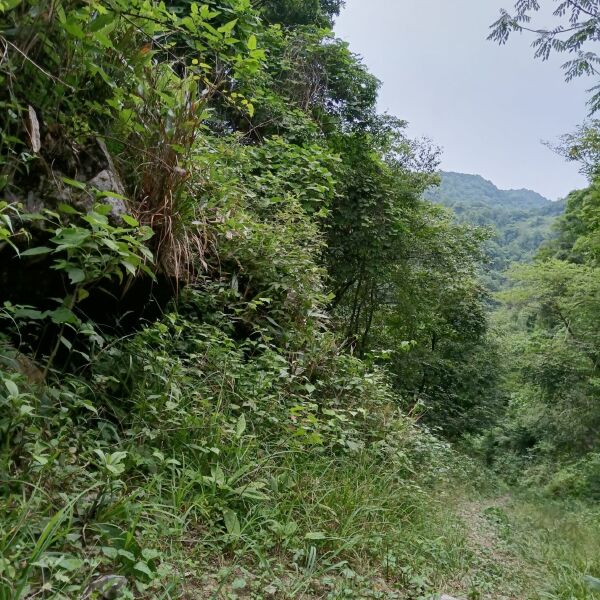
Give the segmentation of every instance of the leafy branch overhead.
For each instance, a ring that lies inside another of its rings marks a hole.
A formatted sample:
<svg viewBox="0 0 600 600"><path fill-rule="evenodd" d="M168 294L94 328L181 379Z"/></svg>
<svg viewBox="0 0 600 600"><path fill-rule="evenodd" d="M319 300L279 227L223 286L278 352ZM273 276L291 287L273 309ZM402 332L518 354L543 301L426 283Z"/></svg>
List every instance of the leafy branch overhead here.
<svg viewBox="0 0 600 600"><path fill-rule="evenodd" d="M552 53L575 55L563 64L566 80L570 81L578 77L587 76L594 78L600 77L600 58L595 45L600 38L600 6L596 0L556 0L545 2L534 0L521 0L515 3L514 12L502 9L500 18L491 26L492 31L487 39L503 44L507 43L511 34L525 32L534 34L535 38L531 46L535 49L534 56L547 61ZM600 83L590 89L592 95L589 101L590 113L596 113L600 108ZM554 3L553 12L554 21L542 25L536 20L537 14Z"/></svg>

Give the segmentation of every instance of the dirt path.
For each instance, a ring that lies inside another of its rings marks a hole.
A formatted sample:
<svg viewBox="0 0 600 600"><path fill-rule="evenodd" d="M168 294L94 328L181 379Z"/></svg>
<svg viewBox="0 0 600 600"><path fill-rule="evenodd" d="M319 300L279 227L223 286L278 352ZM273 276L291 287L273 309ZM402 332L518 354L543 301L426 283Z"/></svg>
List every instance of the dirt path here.
<svg viewBox="0 0 600 600"><path fill-rule="evenodd" d="M508 496L485 500L469 500L458 506L457 515L463 523L467 546L472 555L469 570L460 581L451 582L444 591L451 596L462 599L484 600L526 600L531 597L526 592L535 576L531 571L531 566L526 564L520 556L514 542L509 514L511 498Z"/></svg>

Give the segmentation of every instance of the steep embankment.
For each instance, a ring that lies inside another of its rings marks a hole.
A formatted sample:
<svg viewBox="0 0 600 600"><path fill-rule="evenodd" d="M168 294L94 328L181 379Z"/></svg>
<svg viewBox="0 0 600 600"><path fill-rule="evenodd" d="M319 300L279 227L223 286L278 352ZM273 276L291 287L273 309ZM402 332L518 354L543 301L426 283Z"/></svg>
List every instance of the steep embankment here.
<svg viewBox="0 0 600 600"><path fill-rule="evenodd" d="M0 547L0 600L218 597L360 597L379 577L394 594L424 594L459 563L445 564L447 522L435 490L461 467L449 445L420 429L403 408L403 395L378 356L395 347L398 369L414 340L435 356L411 364L412 380L425 387L432 362L450 351L429 341L438 332L477 343L483 328L472 328L466 317L482 309L476 278L478 238L418 198L434 179L435 150L407 141L404 122L376 114L377 81L346 45L327 32L341 3L217 0L206 3L134 1L0 2ZM436 376L435 394L451 385L450 377Z"/></svg>

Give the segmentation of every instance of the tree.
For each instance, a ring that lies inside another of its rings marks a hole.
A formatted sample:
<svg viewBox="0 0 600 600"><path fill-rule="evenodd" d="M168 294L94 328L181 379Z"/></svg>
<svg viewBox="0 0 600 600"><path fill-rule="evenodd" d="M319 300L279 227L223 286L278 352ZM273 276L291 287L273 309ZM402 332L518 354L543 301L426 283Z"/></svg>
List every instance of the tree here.
<svg viewBox="0 0 600 600"><path fill-rule="evenodd" d="M534 450L539 457L554 459L559 455L564 460L578 459L598 450L597 430L600 425L600 412L597 401L600 382L600 327L598 317L600 311L600 194L595 181L588 189L572 193L569 197L566 211L559 223L559 236L541 252L536 263L518 267L510 273L511 287L500 295L508 310L504 315L507 332L507 362L512 362L512 382L508 389L513 397L507 437L518 450ZM529 441L526 448L519 445L524 433Z"/></svg>
<svg viewBox="0 0 600 600"><path fill-rule="evenodd" d="M600 120L593 119L579 126L574 132L562 135L558 144L547 144L551 149L561 155L569 161L579 163L580 167L580 172L591 180L600 175Z"/></svg>
<svg viewBox="0 0 600 600"><path fill-rule="evenodd" d="M312 24L316 24L320 26L331 26L333 17L338 15L343 5L343 0L254 0L254 6L262 11L266 20L271 23L280 23L286 26L292 26Z"/></svg>
<svg viewBox="0 0 600 600"><path fill-rule="evenodd" d="M505 44L513 32L532 32L536 37L532 45L535 50L535 57L546 61L553 52L569 54L574 57L564 63L565 77L568 82L579 76L600 77L600 58L593 45L600 39L600 3L596 0L560 0L552 14L562 21L558 25L545 27L538 26L533 22L534 14L541 10L543 4L538 0L518 0L515 4L513 13L502 8L500 18L491 26L492 32L487 39ZM596 113L600 108L600 83L591 88L592 96L589 101L590 113Z"/></svg>

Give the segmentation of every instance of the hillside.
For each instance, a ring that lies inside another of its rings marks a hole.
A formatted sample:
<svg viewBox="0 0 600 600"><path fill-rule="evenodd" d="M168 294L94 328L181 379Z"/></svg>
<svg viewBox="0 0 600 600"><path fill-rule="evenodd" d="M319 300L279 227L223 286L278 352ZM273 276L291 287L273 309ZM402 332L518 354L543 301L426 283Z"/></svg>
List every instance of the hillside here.
<svg viewBox="0 0 600 600"><path fill-rule="evenodd" d="M453 209L460 221L491 228L495 231L495 236L487 243L491 259L489 283L496 289L502 278L500 274L513 262L523 262L531 259L541 244L552 235L552 226L557 216L563 213L565 205L564 201L554 202L537 193L528 189L510 190L501 190L491 182L480 176L453 172L443 172L440 187L429 189L426 195L428 199Z"/></svg>
<svg viewBox="0 0 600 600"><path fill-rule="evenodd" d="M344 0L128 0L90 0L86 2L0 0L0 324L0 600L441 600L447 593L462 600L600 600L600 458L598 394L600 369L600 180L571 195L551 253L513 271L493 315L481 279L487 232L464 221L497 227L495 281L508 260L530 256L561 208L530 192L501 192L480 178L447 174L439 193L461 216L422 197L437 182L438 150L432 142L408 138L405 120L377 113L379 82L348 44L330 32Z"/></svg>

